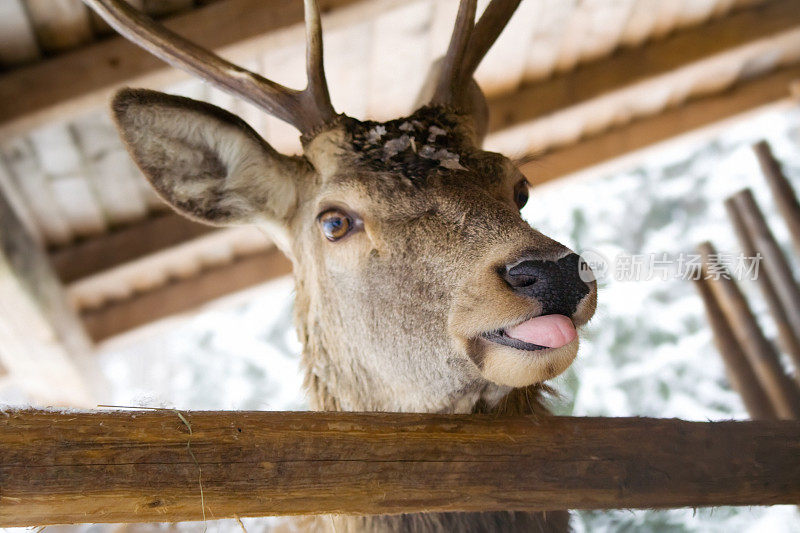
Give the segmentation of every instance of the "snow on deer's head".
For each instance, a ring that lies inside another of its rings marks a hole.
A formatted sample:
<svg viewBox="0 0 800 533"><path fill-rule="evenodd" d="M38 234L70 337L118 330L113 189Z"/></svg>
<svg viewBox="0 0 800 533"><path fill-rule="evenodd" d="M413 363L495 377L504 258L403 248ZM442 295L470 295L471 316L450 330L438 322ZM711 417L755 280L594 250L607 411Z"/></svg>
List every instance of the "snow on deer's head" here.
<svg viewBox="0 0 800 533"><path fill-rule="evenodd" d="M114 98L113 113L132 156L161 196L180 213L210 224L266 224L294 263L297 286L296 318L304 351L307 379L316 408L354 410L469 411L478 399L496 400L513 387L523 387L555 377L569 366L578 351L577 329L595 312L596 284L582 281L579 269L586 268L575 253L531 228L518 214L527 199L527 182L506 157L480 149L486 122L486 105L471 75L520 2L494 0L475 25L475 0L462 0L448 53L431 71L427 103L410 116L382 123L356 120L333 112L322 68L321 30L315 1L306 0L309 85L304 91L292 91L241 69L185 41L116 0L87 0L112 26L157 55L255 103L301 130L305 154L294 158L277 153L239 118L208 104L146 90L124 89Z"/></svg>

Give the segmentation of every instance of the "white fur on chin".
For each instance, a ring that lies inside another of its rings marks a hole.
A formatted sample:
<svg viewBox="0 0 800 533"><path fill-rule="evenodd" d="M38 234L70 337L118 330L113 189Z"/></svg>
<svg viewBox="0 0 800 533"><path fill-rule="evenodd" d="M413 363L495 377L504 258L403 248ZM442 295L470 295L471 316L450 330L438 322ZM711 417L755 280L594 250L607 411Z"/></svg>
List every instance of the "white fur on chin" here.
<svg viewBox="0 0 800 533"><path fill-rule="evenodd" d="M557 348L531 352L493 343L487 347L486 355L481 373L487 380L499 384L519 388L542 382L555 377L564 372L574 360L577 355L579 343L577 336L573 341L561 347Z"/></svg>

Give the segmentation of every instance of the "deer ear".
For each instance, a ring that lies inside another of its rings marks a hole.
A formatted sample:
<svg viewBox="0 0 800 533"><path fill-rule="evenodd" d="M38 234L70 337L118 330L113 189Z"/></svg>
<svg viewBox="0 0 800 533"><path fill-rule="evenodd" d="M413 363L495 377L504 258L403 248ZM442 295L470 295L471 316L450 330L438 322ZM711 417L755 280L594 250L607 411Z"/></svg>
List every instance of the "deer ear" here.
<svg viewBox="0 0 800 533"><path fill-rule="evenodd" d="M186 98L143 89L123 89L116 94L112 103L112 110L118 127L132 157L161 197L177 211L199 221L219 225L245 224L263 221L282 222L290 216L297 203L296 180L306 168L301 159L280 155L241 119L216 106Z"/></svg>

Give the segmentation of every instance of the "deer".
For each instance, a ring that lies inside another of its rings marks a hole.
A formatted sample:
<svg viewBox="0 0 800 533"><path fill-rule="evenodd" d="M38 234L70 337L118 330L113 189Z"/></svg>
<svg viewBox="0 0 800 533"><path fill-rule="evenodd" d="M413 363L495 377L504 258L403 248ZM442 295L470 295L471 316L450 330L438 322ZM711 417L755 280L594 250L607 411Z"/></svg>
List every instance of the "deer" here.
<svg viewBox="0 0 800 533"><path fill-rule="evenodd" d="M304 0L307 88L293 90L239 67L163 27L120 0L83 0L122 35L163 60L245 100L300 131L302 155L280 155L239 117L207 103L150 90L123 88L111 100L111 113L130 155L162 199L180 214L200 222L219 226L252 224L268 228L276 244L292 261L296 288L295 325L303 347L301 361L309 403L313 410L546 415L547 381L566 371L578 354L578 330L594 315L598 287L586 264L570 249L532 228L519 214L529 197L528 182L508 157L480 149L487 130L487 102L472 75L522 0L492 0L476 23L476 0L461 0L447 51L430 69L415 112L387 122L354 119L334 111L325 79L320 13L316 0ZM569 512L451 512L319 519L315 528L335 527L335 531L566 531L569 527Z"/></svg>

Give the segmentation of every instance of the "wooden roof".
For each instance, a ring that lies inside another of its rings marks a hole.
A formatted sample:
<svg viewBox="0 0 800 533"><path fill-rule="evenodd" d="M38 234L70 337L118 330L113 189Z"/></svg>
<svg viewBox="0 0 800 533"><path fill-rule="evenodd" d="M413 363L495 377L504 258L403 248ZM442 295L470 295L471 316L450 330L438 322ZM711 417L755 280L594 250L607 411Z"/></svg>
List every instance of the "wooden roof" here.
<svg viewBox="0 0 800 533"><path fill-rule="evenodd" d="M117 36L113 35L76 0L3 0L0 11L0 153L0 187L35 241L46 248L71 302L95 339L103 339L167 314L188 310L214 297L289 271L287 262L278 260L268 239L255 229L220 230L201 227L166 212L122 147L105 110L109 94L122 85L147 86L206 100L240 114L280 151L298 151L297 133L290 127L229 96L168 67ZM557 178L673 137L788 98L790 83L800 78L800 10L798 0L526 0L475 75L489 98L492 124L486 147L514 156L541 154L536 162L521 167L534 183ZM387 119L408 113L430 62L444 52L458 0L320 0L324 12L326 67L335 109L359 118ZM298 0L138 0L144 10L167 16L171 28L274 80L299 88L303 83L302 3ZM236 283L220 285L236 271Z"/></svg>

